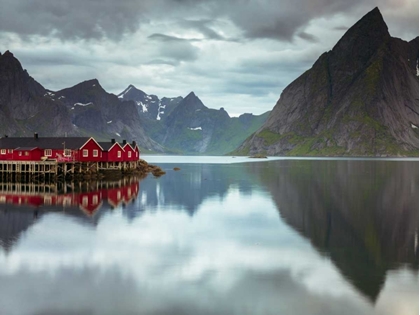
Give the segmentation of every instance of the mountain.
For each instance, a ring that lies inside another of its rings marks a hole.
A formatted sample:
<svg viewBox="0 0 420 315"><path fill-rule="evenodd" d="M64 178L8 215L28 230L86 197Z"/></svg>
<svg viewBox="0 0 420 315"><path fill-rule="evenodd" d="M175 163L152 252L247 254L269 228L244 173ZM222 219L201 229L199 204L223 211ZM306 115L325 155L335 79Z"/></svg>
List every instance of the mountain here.
<svg viewBox="0 0 420 315"><path fill-rule="evenodd" d="M151 126L152 128L148 128L151 138L160 143L167 148L177 152L182 152L192 154L225 154L231 151L235 148L248 136L258 129L268 116L268 113L259 116L255 116L251 114L245 114L237 118L231 118L226 111L221 107L219 110L207 108L198 97L192 92L179 102L179 104L157 125Z"/></svg>
<svg viewBox="0 0 420 315"><path fill-rule="evenodd" d="M36 132L47 135L76 135L77 131L72 124L69 111L60 101L53 98L47 90L30 76L11 52L7 51L2 55L0 53L0 133L12 136L28 136Z"/></svg>
<svg viewBox="0 0 420 315"><path fill-rule="evenodd" d="M145 130L150 137L172 152L194 154L226 154L234 149L261 126L268 116L268 113L258 116L250 114L244 114L239 117L231 118L223 108L217 110L206 107L198 97L192 91L187 97L163 98L159 99L156 95L149 95L130 84L118 97L121 101L130 100L135 102Z"/></svg>
<svg viewBox="0 0 420 315"><path fill-rule="evenodd" d="M60 136L66 135L79 136L93 136L99 140L106 141L113 138L120 140L135 140L141 148L159 152L199 154L224 154L233 150L251 134L259 128L268 116L268 113L258 116L246 114L232 119L223 108L216 110L207 108L195 94L191 93L185 98L180 97L170 98L165 97L160 99L154 95L149 95L131 85L118 96L105 91L97 79L89 80L59 91L49 91L27 74L13 54L7 51L0 58L0 134L6 134L10 136L28 136L36 132L41 136L45 135Z"/></svg>
<svg viewBox="0 0 420 315"><path fill-rule="evenodd" d="M238 154L299 155L400 156L418 156L419 141L418 134L418 105L419 88L418 67L419 45L418 37L409 42L391 36L378 8L375 8L348 30L331 51L322 54L312 67L284 89L276 105L264 125L244 142L234 153Z"/></svg>
<svg viewBox="0 0 420 315"><path fill-rule="evenodd" d="M28 136L36 132L41 136L45 135L60 136L66 135L77 136L94 136L100 140L108 140L112 138L132 140L136 140L140 147L162 152L163 148L146 135L141 123L136 104L131 101L121 102L115 95L107 93L100 85L96 79L83 82L72 87L56 92L47 90L30 76L11 52L7 51L2 56L0 53L0 133L12 136Z"/></svg>
<svg viewBox="0 0 420 315"><path fill-rule="evenodd" d="M179 103L182 99L182 97L168 98L164 96L161 100L155 95L149 95L133 86L134 85L130 85L121 93L117 95L120 100L129 100L133 101L138 105L137 109L140 115L142 115L152 120L160 120L168 115Z"/></svg>
<svg viewBox="0 0 420 315"><path fill-rule="evenodd" d="M112 138L130 140L135 140L141 147L152 150L162 152L164 148L149 138L144 131L137 109L137 105L132 101L120 101L116 95L108 93L103 89L98 80L92 79L78 84L72 87L49 94L64 103L70 112L73 124L77 127L80 134L95 136L98 140L108 140Z"/></svg>

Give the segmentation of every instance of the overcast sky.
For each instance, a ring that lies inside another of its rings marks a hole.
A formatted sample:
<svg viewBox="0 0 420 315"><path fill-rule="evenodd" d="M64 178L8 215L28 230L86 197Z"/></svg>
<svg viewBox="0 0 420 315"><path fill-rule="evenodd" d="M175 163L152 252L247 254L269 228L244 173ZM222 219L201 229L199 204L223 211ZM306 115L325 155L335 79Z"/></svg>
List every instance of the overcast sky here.
<svg viewBox="0 0 420 315"><path fill-rule="evenodd" d="M210 108L225 108L232 117L245 112L259 114L272 109L284 88L292 81L311 66L322 52L330 50L347 29L365 14L376 6L381 10L392 36L410 40L418 35L419 19L419 0L138 0L0 0L0 53L10 50L34 78L46 88L56 90L72 86L82 81L97 78L106 91L118 94L131 83L148 94L155 94L160 97L185 96L192 90Z"/></svg>

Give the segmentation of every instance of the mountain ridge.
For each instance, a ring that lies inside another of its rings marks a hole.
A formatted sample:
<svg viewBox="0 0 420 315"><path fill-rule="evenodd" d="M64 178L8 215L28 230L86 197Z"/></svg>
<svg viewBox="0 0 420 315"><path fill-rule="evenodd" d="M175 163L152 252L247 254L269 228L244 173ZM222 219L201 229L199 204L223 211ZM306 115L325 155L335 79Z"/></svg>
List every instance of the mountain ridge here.
<svg viewBox="0 0 420 315"><path fill-rule="evenodd" d="M107 141L113 138L120 140L135 140L141 148L156 152L199 154L224 154L232 150L260 126L268 115L266 114L259 116L247 115L232 119L223 108L217 110L207 108L192 91L185 98L181 97L170 98L164 97L160 99L154 95L149 95L130 84L119 96L107 92L96 78L83 81L73 86L56 91L46 89L28 74L10 51L6 51L0 58L0 133L10 136L30 136L35 132L41 136L92 136L101 141Z"/></svg>
<svg viewBox="0 0 420 315"><path fill-rule="evenodd" d="M416 71L416 62L418 58L418 47L414 45L418 41L418 37L409 42L391 37L379 9L375 8L349 29L331 50L322 54L310 69L305 72L285 88L265 124L236 149L233 154L301 155L400 156L413 155L418 156L418 121L418 77Z"/></svg>

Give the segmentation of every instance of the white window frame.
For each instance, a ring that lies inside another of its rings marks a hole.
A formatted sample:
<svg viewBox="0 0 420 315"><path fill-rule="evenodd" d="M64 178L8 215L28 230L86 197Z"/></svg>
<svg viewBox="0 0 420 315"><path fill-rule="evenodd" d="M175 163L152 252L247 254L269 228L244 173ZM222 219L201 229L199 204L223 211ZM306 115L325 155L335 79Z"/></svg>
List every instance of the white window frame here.
<svg viewBox="0 0 420 315"><path fill-rule="evenodd" d="M50 196L44 196L44 204L47 205L52 205L52 197Z"/></svg>
<svg viewBox="0 0 420 315"><path fill-rule="evenodd" d="M6 149L1 149L1 154L4 155L6 154Z"/></svg>
<svg viewBox="0 0 420 315"><path fill-rule="evenodd" d="M121 156L121 151L118 151L117 156L119 158L121 158L122 154Z"/></svg>
<svg viewBox="0 0 420 315"><path fill-rule="evenodd" d="M93 157L98 157L99 153L98 150L93 150Z"/></svg>
<svg viewBox="0 0 420 315"><path fill-rule="evenodd" d="M44 155L47 156L52 156L52 149L45 149L44 151Z"/></svg>
<svg viewBox="0 0 420 315"><path fill-rule="evenodd" d="M93 198L92 202L94 205L98 204L99 200L98 196L96 195L94 195Z"/></svg>
<svg viewBox="0 0 420 315"><path fill-rule="evenodd" d="M82 199L82 204L83 206L87 206L88 204L88 196L83 196Z"/></svg>
<svg viewBox="0 0 420 315"><path fill-rule="evenodd" d="M8 149L7 152L8 153L10 154L13 153L13 149Z"/></svg>
<svg viewBox="0 0 420 315"><path fill-rule="evenodd" d="M83 149L82 154L83 157L88 157L88 150L87 149Z"/></svg>
<svg viewBox="0 0 420 315"><path fill-rule="evenodd" d="M72 197L64 197L63 200L63 206L71 206L72 201L71 198Z"/></svg>
<svg viewBox="0 0 420 315"><path fill-rule="evenodd" d="M64 149L63 155L66 156L71 156L71 149Z"/></svg>
<svg viewBox="0 0 420 315"><path fill-rule="evenodd" d="M128 158L131 158L131 154L132 155L130 150L128 153Z"/></svg>

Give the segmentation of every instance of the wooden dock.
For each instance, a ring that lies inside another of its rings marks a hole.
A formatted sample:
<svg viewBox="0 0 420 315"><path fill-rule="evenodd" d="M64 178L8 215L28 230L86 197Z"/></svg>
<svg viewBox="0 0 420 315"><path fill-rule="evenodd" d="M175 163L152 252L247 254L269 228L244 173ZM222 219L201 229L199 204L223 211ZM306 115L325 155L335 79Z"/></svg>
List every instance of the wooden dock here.
<svg viewBox="0 0 420 315"><path fill-rule="evenodd" d="M140 163L139 161L115 162L60 162L53 160L49 160L45 161L0 161L0 181L12 182L29 181L53 181L69 179L82 178L88 176L93 177L98 176L103 173L109 172L119 174L138 170Z"/></svg>

